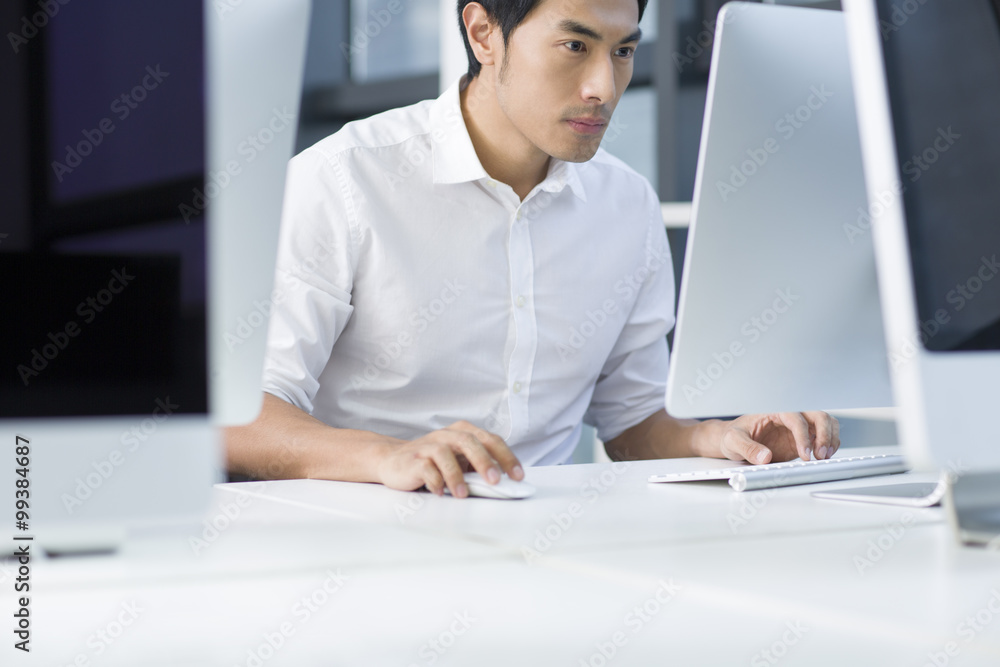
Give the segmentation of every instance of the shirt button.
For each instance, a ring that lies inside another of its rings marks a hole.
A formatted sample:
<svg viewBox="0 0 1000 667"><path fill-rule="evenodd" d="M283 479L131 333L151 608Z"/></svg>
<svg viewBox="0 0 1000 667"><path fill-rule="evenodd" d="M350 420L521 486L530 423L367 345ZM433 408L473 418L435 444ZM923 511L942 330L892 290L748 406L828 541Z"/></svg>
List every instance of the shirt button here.
<svg viewBox="0 0 1000 667"><path fill-rule="evenodd" d="M489 186L493 188L496 188L497 186L497 182L493 180L489 180L488 183Z"/></svg>
<svg viewBox="0 0 1000 667"><path fill-rule="evenodd" d="M521 220L523 216L521 211L519 210L516 214L516 220L520 221Z"/></svg>
<svg viewBox="0 0 1000 667"><path fill-rule="evenodd" d="M521 389L521 383L519 382L515 382L512 388L514 393L516 394L520 393Z"/></svg>
<svg viewBox="0 0 1000 667"><path fill-rule="evenodd" d="M524 307L526 300L524 296L518 296L516 300L516 305L519 307Z"/></svg>

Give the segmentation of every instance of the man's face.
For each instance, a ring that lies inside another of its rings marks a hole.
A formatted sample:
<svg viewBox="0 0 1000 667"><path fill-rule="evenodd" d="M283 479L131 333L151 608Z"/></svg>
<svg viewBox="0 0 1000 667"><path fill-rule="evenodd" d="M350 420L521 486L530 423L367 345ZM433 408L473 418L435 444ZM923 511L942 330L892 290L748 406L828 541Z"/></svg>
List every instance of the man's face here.
<svg viewBox="0 0 1000 667"><path fill-rule="evenodd" d="M503 57L496 86L499 105L510 121L528 140L546 154L570 162L588 161L597 151L617 103L632 77L634 52L639 40L638 2L634 0L543 0L511 34L508 48Z"/></svg>

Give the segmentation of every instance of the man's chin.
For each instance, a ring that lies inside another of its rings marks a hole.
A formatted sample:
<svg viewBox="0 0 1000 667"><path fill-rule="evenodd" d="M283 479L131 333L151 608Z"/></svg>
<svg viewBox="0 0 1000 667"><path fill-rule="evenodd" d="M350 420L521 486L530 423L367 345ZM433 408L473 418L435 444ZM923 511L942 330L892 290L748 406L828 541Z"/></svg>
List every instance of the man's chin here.
<svg viewBox="0 0 1000 667"><path fill-rule="evenodd" d="M593 158L600 147L600 141L590 143L582 144L553 153L550 153L551 156L566 162L579 163L586 162Z"/></svg>

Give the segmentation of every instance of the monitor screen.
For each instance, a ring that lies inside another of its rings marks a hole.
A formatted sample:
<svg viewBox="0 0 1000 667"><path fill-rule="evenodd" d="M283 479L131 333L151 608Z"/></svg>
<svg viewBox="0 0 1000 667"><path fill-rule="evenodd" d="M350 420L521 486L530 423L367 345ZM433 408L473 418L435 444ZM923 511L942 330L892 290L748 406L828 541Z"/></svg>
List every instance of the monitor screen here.
<svg viewBox="0 0 1000 667"><path fill-rule="evenodd" d="M92 0L59 5L59 11L22 47L27 71L22 88L11 91L4 104L20 108L24 126L3 131L27 136L24 167L30 194L20 237L0 249L0 280L16 287L0 304L4 344L0 350L0 417L30 417L147 414L163 403L174 413L207 413L206 338L206 251L204 218L182 219L177 207L202 185L205 168L205 88L203 4L200 0L177 0L167 3ZM0 202L8 211L5 199L23 195L3 189ZM24 16L37 9L37 3L24 2Z"/></svg>
<svg viewBox="0 0 1000 667"><path fill-rule="evenodd" d="M908 232L917 304L923 343L930 351L1000 350L1000 125L997 121L1000 104L1000 5L994 0L935 0L919 3L897 0L877 0Z"/></svg>
<svg viewBox="0 0 1000 667"><path fill-rule="evenodd" d="M45 67L49 177L54 204L99 197L197 176L203 172L202 105L203 67L197 32L200 28L199 2L138 3L105 1L66 5L54 19L46 32ZM176 35L190 35L189 40L177 41Z"/></svg>

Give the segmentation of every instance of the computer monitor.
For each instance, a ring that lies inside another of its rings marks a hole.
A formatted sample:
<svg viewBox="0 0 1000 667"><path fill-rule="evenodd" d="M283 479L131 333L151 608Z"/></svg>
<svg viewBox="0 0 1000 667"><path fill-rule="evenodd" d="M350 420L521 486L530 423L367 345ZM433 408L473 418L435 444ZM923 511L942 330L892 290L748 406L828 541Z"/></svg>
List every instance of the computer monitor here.
<svg viewBox="0 0 1000 667"><path fill-rule="evenodd" d="M9 464L0 475L11 490L22 477L30 480L27 531L39 546L54 551L105 549L120 543L130 525L198 520L207 505L211 484L221 478L222 454L218 427L252 421L260 407L260 384L285 170L295 138L309 10L309 0L258 0L231 5L193 0L151 4L98 1L53 5L53 15L40 16L37 2L9 3L2 12L16 52L1 65L20 86L3 99L3 144L12 147L2 168L4 209L13 212L0 239L0 272L6 285L19 285L0 305L4 332L0 381L0 436L11 448L29 442L26 475Z"/></svg>
<svg viewBox="0 0 1000 667"><path fill-rule="evenodd" d="M973 505L984 511L956 517L963 539L977 540L1000 532L1000 437L994 422L1000 392L995 379L1000 373L1000 287L998 257L1000 253L1000 127L997 123L1000 92L1000 4L993 0L967 0L917 3L894 0L845 0L862 142L887 339L902 443L910 459L919 467L944 469L966 478L955 483L952 510Z"/></svg>
<svg viewBox="0 0 1000 667"><path fill-rule="evenodd" d="M692 212L667 389L667 412L676 417L708 417L751 413L885 407L892 404L844 22L840 11L738 3L728 3L719 14L697 170Z"/></svg>

